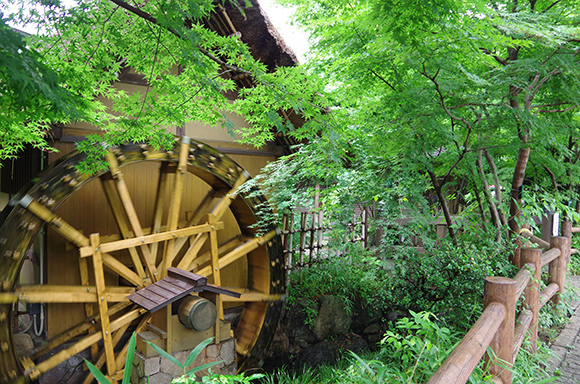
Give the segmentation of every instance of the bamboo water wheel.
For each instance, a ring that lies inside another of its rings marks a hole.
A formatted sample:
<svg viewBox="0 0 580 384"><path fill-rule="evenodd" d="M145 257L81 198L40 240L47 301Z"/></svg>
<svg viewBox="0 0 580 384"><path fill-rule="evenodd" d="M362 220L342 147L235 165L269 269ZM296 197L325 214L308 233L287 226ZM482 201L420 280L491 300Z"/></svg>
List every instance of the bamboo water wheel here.
<svg viewBox="0 0 580 384"><path fill-rule="evenodd" d="M219 318L229 311L241 313L233 330L236 341L238 369L259 364L271 342L282 306L281 298L284 282L281 244L274 225L267 228L256 228L258 209L266 200L259 194L237 194L237 188L250 176L231 159L205 144L184 138L177 139L172 150L158 150L143 144L129 144L111 149L107 155L108 169L94 176L79 173L75 166L85 158L83 154L73 153L52 164L12 201L0 229L0 382L26 382L35 379L81 351L90 350L93 361L108 377L120 379L127 350L127 334L144 330L151 323L167 327L169 315L157 316L127 300L127 296L144 289L167 275L167 268L173 267L207 277L208 283L240 293L238 298L217 294L215 299ZM12 324L18 314L19 303L42 303L66 317L44 344L23 355L14 348ZM41 231L46 231L49 243L61 243L62 253L46 252L47 266L53 261L67 270L74 269L73 277L57 274L40 285L18 285L19 274L28 251ZM65 219L58 208L84 192L84 201L93 201L93 207L69 208ZM101 220L97 227L86 224ZM104 233L102 228L115 228Z"/></svg>

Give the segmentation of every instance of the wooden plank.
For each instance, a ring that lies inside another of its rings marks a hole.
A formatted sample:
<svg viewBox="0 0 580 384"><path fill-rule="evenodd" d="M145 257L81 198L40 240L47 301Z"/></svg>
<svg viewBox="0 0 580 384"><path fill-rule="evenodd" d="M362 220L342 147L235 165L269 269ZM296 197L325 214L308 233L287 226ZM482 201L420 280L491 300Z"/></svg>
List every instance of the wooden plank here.
<svg viewBox="0 0 580 384"><path fill-rule="evenodd" d="M179 280L184 281L194 286L205 286L207 283L207 278L196 274L173 267L169 267L168 270L168 276ZM170 282L173 280L169 280Z"/></svg>
<svg viewBox="0 0 580 384"><path fill-rule="evenodd" d="M147 287L148 290L165 298L166 299L170 299L175 296L175 293L169 290L167 290L155 283Z"/></svg>
<svg viewBox="0 0 580 384"><path fill-rule="evenodd" d="M103 253L107 253L141 245L146 245L170 239L193 235L204 232L209 232L211 229L211 225L207 224L197 226L168 231L156 234L144 235L129 239L125 239L101 244L101 250ZM91 251L90 247L82 247L80 250L80 257L86 257L91 256ZM224 224L222 221L214 224L217 230L224 229Z"/></svg>
<svg viewBox="0 0 580 384"><path fill-rule="evenodd" d="M111 376L117 371L114 353L114 347L112 340L110 321L108 311L108 305L104 295L106 287L103 266L103 261L100 246L100 238L98 234L92 234L90 238L90 243L93 250L93 265L98 301L98 306L101 322L101 330L106 358L107 368L107 374Z"/></svg>
<svg viewBox="0 0 580 384"><path fill-rule="evenodd" d="M4 293L0 293L0 304L15 303L19 301L30 303L97 303L97 296L95 287L75 286L77 287L66 286L60 291L57 286L45 286L47 287L44 291L28 290L19 288L14 292ZM104 294L105 300L109 302L120 302L125 301L128 295L135 291L134 289L128 290L124 289L107 289ZM68 289L73 287L75 290Z"/></svg>
<svg viewBox="0 0 580 384"><path fill-rule="evenodd" d="M279 294L268 294L260 292L254 291L239 292L241 296L237 298L232 296L225 295L221 298L225 302L264 302L279 301L283 299L283 295Z"/></svg>
<svg viewBox="0 0 580 384"><path fill-rule="evenodd" d="M180 289L174 285L168 283L166 279L159 280L156 284L166 290L173 292L173 294L178 294L182 292L182 289Z"/></svg>
<svg viewBox="0 0 580 384"><path fill-rule="evenodd" d="M144 285L144 281L134 272L121 262L114 257L107 253L103 253L102 257L104 265L119 275L123 277L136 286L140 287Z"/></svg>
<svg viewBox="0 0 580 384"><path fill-rule="evenodd" d="M127 330L130 324L126 324L114 333L113 338L113 345L117 346L121 338ZM103 365L105 362L106 357L104 351L100 351L102 352L93 360L94 362L93 364L100 370L102 370ZM94 378L91 372L89 372L85 378L82 384L91 384Z"/></svg>

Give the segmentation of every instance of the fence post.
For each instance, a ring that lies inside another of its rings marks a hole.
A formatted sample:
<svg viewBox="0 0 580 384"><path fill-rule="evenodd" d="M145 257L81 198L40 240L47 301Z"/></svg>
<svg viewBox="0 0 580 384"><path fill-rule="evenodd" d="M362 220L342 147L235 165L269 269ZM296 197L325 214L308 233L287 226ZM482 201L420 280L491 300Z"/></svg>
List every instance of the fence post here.
<svg viewBox="0 0 580 384"><path fill-rule="evenodd" d="M568 238L569 249L570 247L571 249L572 228L572 222L571 222L567 220L561 223L561 235L564 237ZM570 262L571 253L569 251L566 263L569 264Z"/></svg>
<svg viewBox="0 0 580 384"><path fill-rule="evenodd" d="M549 271L548 284L555 283L559 286L558 294L553 296L552 301L555 305L559 303L561 294L563 294L565 287L567 264L567 260L569 259L570 249L568 238L559 236L551 238L550 247L553 248L557 248L561 251L561 255L549 263Z"/></svg>
<svg viewBox="0 0 580 384"><path fill-rule="evenodd" d="M484 294L484 309L490 304L495 302L503 305L506 310L506 315L502 324L490 344L494 356L484 355L487 369L494 378L499 378L503 384L512 384L512 373L514 341L516 290L516 281L512 279L504 277L488 277L485 279Z"/></svg>
<svg viewBox="0 0 580 384"><path fill-rule="evenodd" d="M538 248L521 248L521 264L524 265L530 263L534 265L535 269L532 275L529 283L524 293L524 306L532 312L532 321L529 328L530 346L530 352L535 354L537 351L538 323L539 313L539 299L541 275L541 260L542 250Z"/></svg>

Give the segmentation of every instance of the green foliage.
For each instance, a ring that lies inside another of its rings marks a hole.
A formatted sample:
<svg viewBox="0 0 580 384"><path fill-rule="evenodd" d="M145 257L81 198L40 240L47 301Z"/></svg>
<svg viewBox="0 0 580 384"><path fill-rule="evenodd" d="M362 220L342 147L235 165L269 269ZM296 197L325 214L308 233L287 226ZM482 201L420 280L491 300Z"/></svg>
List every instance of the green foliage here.
<svg viewBox="0 0 580 384"><path fill-rule="evenodd" d="M393 330L387 331L381 343L383 347L382 352L391 364L398 365L399 370L409 373L417 372L417 368L422 372L426 373L428 377L435 372L447 355L447 350L457 339L457 335L451 335L451 331L445 327L441 327L435 322L437 318L429 312L410 312L411 317L398 319Z"/></svg>
<svg viewBox="0 0 580 384"><path fill-rule="evenodd" d="M83 0L70 7L54 2L27 0L9 0L20 9L1 19L0 73L5 77L0 83L3 95L1 121L10 121L9 129L2 132L2 157L11 156L24 141L46 148L45 137L52 123L86 122L102 132L90 142L106 141L111 146L125 141L146 142L165 147L169 141L167 128L195 121L209 125L226 127L233 135L236 130L247 141L259 146L272 137L273 127L298 140L318 133L323 125L319 118L324 111L323 86L319 78L298 68L279 68L272 71L252 55L248 47L237 38L220 35L207 29L204 21L219 4L209 0L180 2L148 1L135 5L141 13L136 13L127 3L125 9L108 0ZM116 84L117 78L129 68L144 77L148 84L141 92L129 94ZM231 75L236 73L250 75L256 87L241 90L239 99L232 104L224 94L237 88ZM90 161L82 166L83 171L97 172L103 147L82 144L79 150L91 153ZM39 34L24 38L7 27L6 21L38 27ZM282 109L302 115L307 120L302 127L294 127L277 111ZM238 113L252 125L234 126L226 112ZM242 11L248 4L235 4ZM10 9L3 3L0 11Z"/></svg>
<svg viewBox="0 0 580 384"><path fill-rule="evenodd" d="M266 376L263 374L257 374L247 375L247 376L243 373L236 375L222 375L210 373L202 378L202 383L213 384L233 384L238 383L245 384L249 384ZM173 383L178 383L177 381L173 381Z"/></svg>
<svg viewBox="0 0 580 384"><path fill-rule="evenodd" d="M394 260L393 277L388 283L389 288L387 292L388 300L402 310L429 311L458 328L468 329L481 311L481 301L484 279L488 276L512 276L517 270L508 262L508 254L513 251L512 246L498 244L489 232L479 231L474 227L459 235L458 246L448 239L442 240L437 244L425 249L424 253L419 253L411 248L399 248L389 256Z"/></svg>
<svg viewBox="0 0 580 384"><path fill-rule="evenodd" d="M350 311L354 302L359 302L370 311L381 313L386 309L386 303L379 301L378 292L385 289L385 280L388 279L387 270L383 262L367 253L361 251L357 253L353 253L348 257L344 257L321 260L311 267L292 271L290 278L291 283L287 291L287 304L291 306L300 303L305 311L307 324L312 324L318 313L317 300L324 295L333 295L342 299Z"/></svg>

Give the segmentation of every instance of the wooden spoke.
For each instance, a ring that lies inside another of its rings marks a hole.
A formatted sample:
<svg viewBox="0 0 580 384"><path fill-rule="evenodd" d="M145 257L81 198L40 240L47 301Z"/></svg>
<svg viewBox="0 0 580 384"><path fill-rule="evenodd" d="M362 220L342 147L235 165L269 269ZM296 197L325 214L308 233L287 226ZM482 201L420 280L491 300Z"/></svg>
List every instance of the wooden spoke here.
<svg viewBox="0 0 580 384"><path fill-rule="evenodd" d="M127 352L129 344L128 340L117 354L116 359L116 367L123 367L125 362ZM122 327L114 333L113 338L113 344L117 347L123 336L126 332L129 327L129 322ZM150 319L150 315L144 315L139 324L133 332L137 334L145 330ZM103 352L95 359L96 363L94 364L97 368L101 369L106 359L105 355ZM94 378L92 374L93 373L89 373L83 382L83 384L90 384Z"/></svg>
<svg viewBox="0 0 580 384"><path fill-rule="evenodd" d="M5 304L14 303L21 301L28 303L97 303L97 292L95 286L72 286L42 285L27 285L17 288L14 292L4 293L0 293L0 304ZM127 300L127 296L135 292L135 288L129 287L106 287L104 294L106 302L119 302Z"/></svg>
<svg viewBox="0 0 580 384"><path fill-rule="evenodd" d="M206 194L204 198L200 204L193 213L191 217L187 222L185 226L186 227L197 225L201 222L203 218L207 216L207 212L209 212L211 206L215 195L216 191L212 189ZM179 253L189 238L185 237L176 240L175 245L174 253L174 257Z"/></svg>
<svg viewBox="0 0 580 384"><path fill-rule="evenodd" d="M211 258L211 252L207 251L196 258L190 263L188 267L184 268L179 268L189 271L196 273L196 271L210 262ZM239 237L235 237L220 245L218 251L219 257L223 257L226 254L244 243Z"/></svg>
<svg viewBox="0 0 580 384"><path fill-rule="evenodd" d="M187 162L189 151L190 138L186 137L182 137L180 149L179 160L175 176L174 184L169 207L167 230L172 231L177 229L183 193L184 177L187 170ZM169 239L166 243L163 258L161 264L161 277L166 277L166 269L172 266L173 262L175 239Z"/></svg>
<svg viewBox="0 0 580 384"><path fill-rule="evenodd" d="M263 302L278 301L282 300L283 296L282 294L268 294L256 291L252 291L244 289L226 288L242 294L240 298L235 298L231 296L222 295L223 302Z"/></svg>
<svg viewBox="0 0 580 384"><path fill-rule="evenodd" d="M89 245L89 241L87 237L83 235L81 231L78 230L58 216L50 211L48 208L33 200L33 198L27 195L19 202L22 206L53 227L54 230L66 239L78 247L84 247Z"/></svg>
<svg viewBox="0 0 580 384"><path fill-rule="evenodd" d="M115 182L110 176L109 174L105 174L100 178L102 186L118 227L123 238L129 238L133 236L126 219L123 208L123 205L118 195L114 184ZM136 247L130 247L128 250L138 275L142 278L145 278L145 272L138 253Z"/></svg>
<svg viewBox="0 0 580 384"><path fill-rule="evenodd" d="M156 198L155 202L153 223L150 234L151 233L155 234L160 232L162 223L164 208L165 198L166 200L167 188L168 163L163 162L159 169L159 176L157 186ZM150 245L151 254L156 257L158 251L158 247L159 243L154 243Z"/></svg>
<svg viewBox="0 0 580 384"><path fill-rule="evenodd" d="M248 253L269 241L275 236L277 232L273 230L261 237L253 239L239 246L235 249L219 259L219 269L223 268L228 265L239 259ZM209 276L212 272L212 266L208 266L203 268L196 273L202 276Z"/></svg>
<svg viewBox="0 0 580 384"><path fill-rule="evenodd" d="M46 343L39 347L34 349L27 357L34 360L41 356L46 354L56 348L88 330L100 321L98 313L88 318L83 322L74 326L49 340ZM114 305L109 308L109 317L113 316L133 304L129 302L122 302Z"/></svg>
<svg viewBox="0 0 580 384"><path fill-rule="evenodd" d="M248 172L244 171L238 178L235 182L232 188L228 192L220 201L216 206L212 212L216 220L221 220L227 209L231 204L237 197L237 191L239 188L250 176Z"/></svg>
<svg viewBox="0 0 580 384"><path fill-rule="evenodd" d="M71 346L59 352L35 366L34 368L25 372L31 379L36 379L43 373L48 371L69 358L81 352L89 346L98 342L102 339L102 333L98 332L86 336ZM135 309L120 317L110 323L110 331L113 332L119 329L126 324L136 320L146 312L144 309Z"/></svg>
<svg viewBox="0 0 580 384"><path fill-rule="evenodd" d="M112 152L108 152L106 156L112 176L116 182L117 191L134 233L138 237L143 236L144 234L139 220L122 173L119 168L116 156ZM143 257L143 261L146 267L148 274L152 281L157 281L157 272L154 260L147 245L141 245L140 247Z"/></svg>
<svg viewBox="0 0 580 384"><path fill-rule="evenodd" d="M21 200L20 204L44 221L51 225L57 233L61 234L66 239L81 249L90 249L89 244L89 239L78 230L69 224L61 218L42 205L38 203L28 196ZM111 256L104 254L103 258L105 265L120 275L126 278L137 286L143 286L143 280L136 274L123 264ZM81 276L81 280L83 284L88 283L88 270L84 262L80 262Z"/></svg>
<svg viewBox="0 0 580 384"><path fill-rule="evenodd" d="M179 269L188 270L189 272L190 268L189 267L196 258L199 252L209 237L208 233L201 233L196 237L177 266Z"/></svg>

